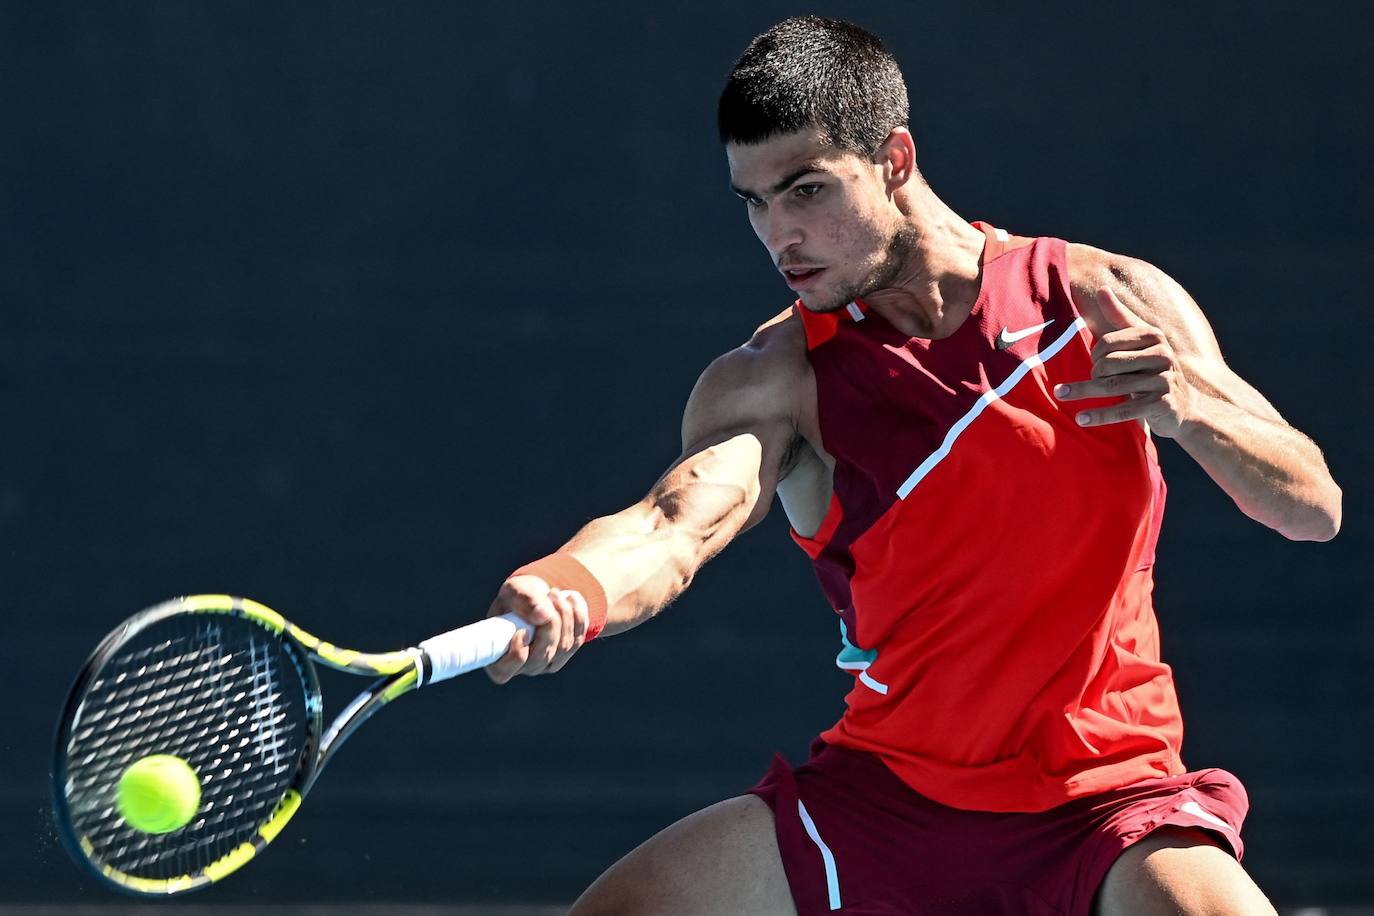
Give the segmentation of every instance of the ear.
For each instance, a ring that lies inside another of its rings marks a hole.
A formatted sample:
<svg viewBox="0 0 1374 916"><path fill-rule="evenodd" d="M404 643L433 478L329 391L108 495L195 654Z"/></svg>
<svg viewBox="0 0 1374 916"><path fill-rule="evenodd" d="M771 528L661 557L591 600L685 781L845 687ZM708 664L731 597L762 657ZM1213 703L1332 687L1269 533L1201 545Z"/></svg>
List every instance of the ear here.
<svg viewBox="0 0 1374 916"><path fill-rule="evenodd" d="M904 127L897 127L892 130L877 151L875 162L882 170L882 178L889 196L917 175L914 140L909 130Z"/></svg>

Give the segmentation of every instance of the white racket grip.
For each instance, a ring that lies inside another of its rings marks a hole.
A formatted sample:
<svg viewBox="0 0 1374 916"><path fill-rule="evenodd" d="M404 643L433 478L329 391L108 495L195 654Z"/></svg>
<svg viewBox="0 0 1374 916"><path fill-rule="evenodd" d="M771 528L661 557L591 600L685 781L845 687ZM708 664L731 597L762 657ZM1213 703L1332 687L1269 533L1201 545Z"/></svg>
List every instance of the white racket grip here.
<svg viewBox="0 0 1374 916"><path fill-rule="evenodd" d="M440 634L420 642L418 648L429 658L431 670L425 684L438 682L488 665L505 655L516 633L523 630L529 638L534 632L534 627L514 613L508 613L499 617L490 618Z"/></svg>

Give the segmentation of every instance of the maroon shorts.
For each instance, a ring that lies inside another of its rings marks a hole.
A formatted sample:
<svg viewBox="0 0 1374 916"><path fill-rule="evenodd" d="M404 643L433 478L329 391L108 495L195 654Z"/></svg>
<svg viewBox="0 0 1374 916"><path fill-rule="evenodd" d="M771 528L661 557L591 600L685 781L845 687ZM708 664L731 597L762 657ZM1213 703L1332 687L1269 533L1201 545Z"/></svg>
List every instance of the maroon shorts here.
<svg viewBox="0 0 1374 916"><path fill-rule="evenodd" d="M750 791L765 800L774 811L779 846L798 916L832 913L934 916L938 914L1015 914L1088 916L1096 890L1113 862L1124 849L1164 824L1203 829L1239 860L1244 850L1239 834L1248 809L1248 796L1237 778L1225 770L1213 769L1141 782L1125 788L1076 799L1045 812L1005 813L960 810L938 804L913 791L873 755L815 742L810 760L793 770L779 755L761 782Z"/></svg>

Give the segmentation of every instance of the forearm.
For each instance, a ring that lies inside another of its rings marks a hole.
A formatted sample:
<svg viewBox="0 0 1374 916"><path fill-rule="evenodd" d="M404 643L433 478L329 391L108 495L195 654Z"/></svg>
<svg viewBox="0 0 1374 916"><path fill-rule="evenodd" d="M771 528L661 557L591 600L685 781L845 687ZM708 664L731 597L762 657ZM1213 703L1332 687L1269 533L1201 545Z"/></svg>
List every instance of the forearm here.
<svg viewBox="0 0 1374 916"><path fill-rule="evenodd" d="M642 501L618 513L590 522L562 548L582 563L604 588L608 605L604 636L622 632L642 623L672 602L690 583L700 567L734 538L746 525L760 495L757 487L737 484L738 475L728 473L730 463L739 460L740 452L757 453L757 442L731 440L704 451L671 470Z"/></svg>
<svg viewBox="0 0 1374 916"><path fill-rule="evenodd" d="M500 684L517 675L534 675L558 671L589 638L626 631L654 615L686 588L700 567L740 532L763 517L768 510L785 457L796 435L792 397L806 379L801 370L806 366L799 336L790 350L756 341L716 360L698 380L683 416L681 455L642 500L620 512L592 521L555 553L524 565L506 578L488 610L488 617L514 613L534 628L528 636L517 635L504 657L486 668L493 680Z"/></svg>
<svg viewBox="0 0 1374 916"><path fill-rule="evenodd" d="M1159 269L1144 262L1080 246L1073 247L1073 297L1094 335L1092 379L1059 387L1055 394L1065 400L1125 396L1117 405L1081 411L1076 419L1086 427L1143 419L1157 436L1176 439L1248 516L1294 540L1329 540L1340 529L1342 492L1330 476L1320 450L1311 440L1289 425L1258 391L1227 366L1208 321L1184 289Z"/></svg>
<svg viewBox="0 0 1374 916"><path fill-rule="evenodd" d="M1181 427L1176 440L1248 516L1293 540L1330 540L1339 529L1341 516L1341 490L1331 477L1320 450L1311 440L1276 416L1261 416L1212 391L1197 398L1190 416Z"/></svg>
<svg viewBox="0 0 1374 916"><path fill-rule="evenodd" d="M625 631L645 621L672 602L689 584L696 571L705 560L691 540L659 522L652 506L641 503L614 515L595 520L582 529L563 549L584 565L606 591L607 609L603 637Z"/></svg>

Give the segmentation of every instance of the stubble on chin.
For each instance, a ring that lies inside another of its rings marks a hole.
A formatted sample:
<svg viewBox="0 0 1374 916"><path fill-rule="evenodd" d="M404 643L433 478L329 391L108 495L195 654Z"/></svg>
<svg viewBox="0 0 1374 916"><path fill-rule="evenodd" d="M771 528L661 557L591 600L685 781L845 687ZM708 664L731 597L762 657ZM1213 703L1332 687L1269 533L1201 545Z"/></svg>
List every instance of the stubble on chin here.
<svg viewBox="0 0 1374 916"><path fill-rule="evenodd" d="M809 301L805 295L799 298L804 308L813 313L824 314L837 311L843 308L856 298L851 296L827 297L819 302Z"/></svg>
<svg viewBox="0 0 1374 916"><path fill-rule="evenodd" d="M906 223L902 223L887 242L882 260L869 271L862 281L845 286L816 305L803 299L803 305L810 311L817 313L835 312L864 297L873 291L893 286L904 270L917 242L917 232Z"/></svg>

